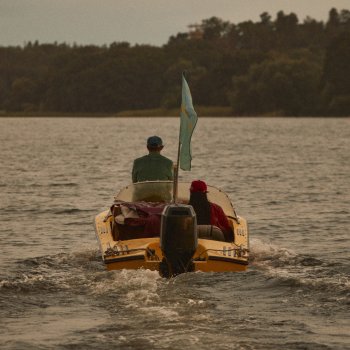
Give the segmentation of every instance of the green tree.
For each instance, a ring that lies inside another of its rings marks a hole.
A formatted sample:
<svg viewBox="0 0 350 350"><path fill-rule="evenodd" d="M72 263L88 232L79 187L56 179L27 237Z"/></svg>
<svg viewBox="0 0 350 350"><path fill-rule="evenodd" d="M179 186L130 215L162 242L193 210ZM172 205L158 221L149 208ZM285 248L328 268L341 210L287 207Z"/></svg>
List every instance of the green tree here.
<svg viewBox="0 0 350 350"><path fill-rule="evenodd" d="M294 13L286 14L280 10L274 19L266 12L262 13L258 21L246 21L234 24L215 17L202 20L200 24L189 25L189 32L171 36L167 44L161 47L146 45L131 45L126 42L116 42L107 46L54 44L41 44L37 41L27 43L22 47L0 47L0 110L22 111L89 112L113 113L126 109L156 108L160 106L178 109L181 96L181 72L186 69L194 100L197 105L226 106L232 102L235 112L245 114L278 113L290 115L317 114L328 114L343 115L349 113L348 103L350 94L348 85L349 65L350 10L331 9L327 24L308 18L301 24ZM323 71L322 84L318 85L321 67ZM321 104L318 96L322 96Z"/></svg>
<svg viewBox="0 0 350 350"><path fill-rule="evenodd" d="M298 46L298 19L296 14L292 13L286 16L283 11L278 11L275 23L275 27L277 38L277 42L280 47L286 49L290 48L294 48Z"/></svg>
<svg viewBox="0 0 350 350"><path fill-rule="evenodd" d="M350 38L349 33L346 32L339 35L332 41L327 49L323 72L322 87L326 113L332 115L350 115L350 78L349 80L350 72Z"/></svg>
<svg viewBox="0 0 350 350"><path fill-rule="evenodd" d="M321 72L321 68L318 64L311 63L305 60L292 60L285 57L281 56L272 60L267 60L259 64L252 66L247 75L234 78L233 83L234 87L231 100L233 109L236 114L248 115L257 114L278 114L295 116L306 115L311 115L317 113L318 99L318 88Z"/></svg>
<svg viewBox="0 0 350 350"><path fill-rule="evenodd" d="M217 40L221 38L226 35L230 27L230 23L226 21L224 21L217 17L211 17L211 18L203 20L200 26L200 28L203 34L202 37L205 40Z"/></svg>

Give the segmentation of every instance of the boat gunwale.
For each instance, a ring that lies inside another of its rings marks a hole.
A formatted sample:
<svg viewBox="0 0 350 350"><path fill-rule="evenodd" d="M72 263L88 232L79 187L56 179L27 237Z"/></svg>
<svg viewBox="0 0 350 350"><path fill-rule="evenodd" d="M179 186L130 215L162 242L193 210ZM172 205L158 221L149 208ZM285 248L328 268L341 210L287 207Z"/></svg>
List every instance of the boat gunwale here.
<svg viewBox="0 0 350 350"><path fill-rule="evenodd" d="M249 260L240 260L233 258L226 257L214 256L210 255L207 260L222 261L228 262L231 263L236 263L242 265L247 265L249 264Z"/></svg>
<svg viewBox="0 0 350 350"><path fill-rule="evenodd" d="M113 263L118 262L128 261L135 260L145 260L145 255L135 255L131 256L126 256L116 257L108 259L104 259L105 264Z"/></svg>

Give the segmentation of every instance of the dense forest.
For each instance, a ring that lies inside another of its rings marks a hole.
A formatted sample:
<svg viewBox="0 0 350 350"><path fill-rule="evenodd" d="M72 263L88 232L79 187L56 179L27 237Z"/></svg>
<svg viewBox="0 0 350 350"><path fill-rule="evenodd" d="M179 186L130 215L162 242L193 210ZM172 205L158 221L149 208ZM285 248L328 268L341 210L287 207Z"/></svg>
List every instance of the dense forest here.
<svg viewBox="0 0 350 350"><path fill-rule="evenodd" d="M125 110L164 108L164 109L179 108L181 95L181 72L185 71L196 106L228 106L231 115L335 116L350 116L350 11L331 9L327 21L317 21L308 17L302 23L294 13L277 12L275 20L265 11L257 22L250 21L234 24L215 17L203 20L200 24L190 25L188 31L170 37L167 43L161 47L146 45L131 46L128 42L116 42L106 46L84 46L61 43L43 44L28 41L24 46L10 47L0 47L0 115L22 112L27 113L107 113L112 114Z"/></svg>

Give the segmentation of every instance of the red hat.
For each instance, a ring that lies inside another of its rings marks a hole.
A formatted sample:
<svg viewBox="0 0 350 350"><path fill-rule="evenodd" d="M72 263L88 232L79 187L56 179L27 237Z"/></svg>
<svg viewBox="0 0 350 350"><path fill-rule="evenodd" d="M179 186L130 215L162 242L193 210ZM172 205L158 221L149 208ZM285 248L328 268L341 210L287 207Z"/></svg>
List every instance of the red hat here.
<svg viewBox="0 0 350 350"><path fill-rule="evenodd" d="M190 192L199 192L206 193L207 191L207 186L205 182L200 180L195 180L191 183Z"/></svg>

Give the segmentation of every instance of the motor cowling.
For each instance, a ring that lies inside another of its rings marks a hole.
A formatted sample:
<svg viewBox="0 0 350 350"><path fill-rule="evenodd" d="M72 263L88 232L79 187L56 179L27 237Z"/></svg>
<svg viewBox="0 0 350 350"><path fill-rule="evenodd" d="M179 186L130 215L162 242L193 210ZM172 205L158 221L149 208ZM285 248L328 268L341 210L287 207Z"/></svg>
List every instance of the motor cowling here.
<svg viewBox="0 0 350 350"><path fill-rule="evenodd" d="M194 266L192 260L193 255L197 248L198 244L197 226L196 215L192 206L181 204L172 204L165 207L162 213L161 222L160 244L164 257L163 261L161 262L160 271L161 275L165 277L171 277L186 272L193 271Z"/></svg>

